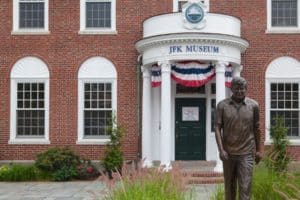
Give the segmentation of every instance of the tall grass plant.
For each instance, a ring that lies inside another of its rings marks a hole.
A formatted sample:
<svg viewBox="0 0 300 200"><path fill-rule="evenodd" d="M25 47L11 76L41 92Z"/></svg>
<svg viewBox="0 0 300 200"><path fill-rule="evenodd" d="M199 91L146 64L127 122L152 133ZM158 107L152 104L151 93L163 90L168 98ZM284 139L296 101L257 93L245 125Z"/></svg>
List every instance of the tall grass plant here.
<svg viewBox="0 0 300 200"><path fill-rule="evenodd" d="M101 176L110 188L111 188L105 199L106 200L172 200L194 200L193 190L188 190L187 186L186 181L177 167L172 167L174 168L166 173L163 168L142 168L142 165L135 166L135 165L128 166L124 165L122 169L122 175L117 172L113 174L113 179L110 179L106 176Z"/></svg>

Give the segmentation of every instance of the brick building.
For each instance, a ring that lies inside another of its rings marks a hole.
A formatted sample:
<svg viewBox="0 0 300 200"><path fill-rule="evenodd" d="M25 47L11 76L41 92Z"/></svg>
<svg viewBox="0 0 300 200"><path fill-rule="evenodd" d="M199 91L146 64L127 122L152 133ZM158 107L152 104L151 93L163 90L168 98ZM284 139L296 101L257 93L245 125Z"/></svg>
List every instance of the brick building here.
<svg viewBox="0 0 300 200"><path fill-rule="evenodd" d="M172 160L219 160L212 127L216 103L231 94L226 85L232 76L244 76L248 81L248 95L258 101L260 108L262 136L262 145L269 145L271 141L269 131L271 117L278 115L284 116L286 126L289 127L290 150L295 160L300 160L299 100L300 68L300 0L256 0L252 1L222 0L161 0L157 1L135 0L2 0L0 4L0 103L0 161L18 160L34 160L36 154L50 147L57 146L70 146L82 155L94 160L101 159L108 139L105 133L106 120L112 113L116 113L118 122L126 129L126 136L123 142L125 159L135 159L140 156L146 158L146 163L156 160L168 165Z"/></svg>

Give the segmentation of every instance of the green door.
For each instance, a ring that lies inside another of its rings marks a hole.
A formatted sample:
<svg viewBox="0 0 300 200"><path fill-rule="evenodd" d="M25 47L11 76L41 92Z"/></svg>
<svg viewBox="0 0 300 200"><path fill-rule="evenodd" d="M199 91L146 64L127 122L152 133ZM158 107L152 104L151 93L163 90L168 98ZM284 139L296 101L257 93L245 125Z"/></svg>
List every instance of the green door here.
<svg viewBox="0 0 300 200"><path fill-rule="evenodd" d="M175 160L206 160L206 126L206 103L205 99L201 98L177 98L175 102L176 109L175 118Z"/></svg>

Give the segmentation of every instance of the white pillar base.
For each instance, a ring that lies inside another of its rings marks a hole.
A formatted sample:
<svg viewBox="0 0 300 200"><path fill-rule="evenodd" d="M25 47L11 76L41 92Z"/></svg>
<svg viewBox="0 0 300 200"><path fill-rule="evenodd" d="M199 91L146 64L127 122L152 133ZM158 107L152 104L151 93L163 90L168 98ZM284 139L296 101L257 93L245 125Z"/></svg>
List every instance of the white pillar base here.
<svg viewBox="0 0 300 200"><path fill-rule="evenodd" d="M152 161L145 158L143 161L143 163L142 167L147 168L149 168L153 166L153 162Z"/></svg>
<svg viewBox="0 0 300 200"><path fill-rule="evenodd" d="M218 158L216 165L214 169L214 172L217 172L222 173L223 171L223 165L221 160L219 159Z"/></svg>
<svg viewBox="0 0 300 200"><path fill-rule="evenodd" d="M167 172L171 170L172 168L171 162L167 163L161 163L160 166L164 172Z"/></svg>

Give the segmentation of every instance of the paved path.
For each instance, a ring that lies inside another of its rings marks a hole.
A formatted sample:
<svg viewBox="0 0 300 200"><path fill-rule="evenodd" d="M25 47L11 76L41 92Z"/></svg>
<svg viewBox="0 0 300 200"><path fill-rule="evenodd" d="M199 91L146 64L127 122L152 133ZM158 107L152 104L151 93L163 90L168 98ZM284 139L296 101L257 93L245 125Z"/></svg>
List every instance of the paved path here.
<svg viewBox="0 0 300 200"><path fill-rule="evenodd" d="M102 182L97 180L93 181L86 181L64 182L20 182L14 183L4 182L0 182L0 200L102 200L106 192L105 187ZM197 197L196 200L208 200L210 196L215 189L216 185L198 185L196 186L191 186L196 193Z"/></svg>

